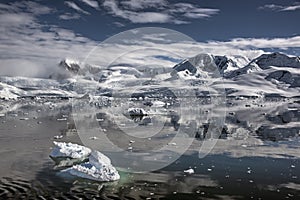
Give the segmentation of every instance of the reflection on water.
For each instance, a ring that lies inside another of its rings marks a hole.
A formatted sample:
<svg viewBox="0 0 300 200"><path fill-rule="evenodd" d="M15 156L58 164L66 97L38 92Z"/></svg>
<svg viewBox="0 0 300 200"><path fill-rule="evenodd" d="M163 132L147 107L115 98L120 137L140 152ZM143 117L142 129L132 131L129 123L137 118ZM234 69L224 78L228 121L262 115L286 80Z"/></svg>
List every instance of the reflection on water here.
<svg viewBox="0 0 300 200"><path fill-rule="evenodd" d="M67 199L93 198L106 199L250 199L298 199L300 195L300 153L299 149L300 143L299 133L300 127L299 104L293 100L277 101L261 101L257 100L239 101L231 100L226 119L226 126L222 128L221 134L215 147L206 158L199 159L198 154L199 146L206 137L207 127L211 125L208 121L197 125L197 132L188 136L195 139L187 152L169 166L153 172L141 173L129 173L121 172L121 180L111 183L102 183L66 176L54 168L54 164L48 157L54 140L69 141L76 143L81 143L71 115L71 106L68 101L54 99L50 101L42 99L38 101L1 102L0 133L0 152L2 160L0 164L0 199L50 199L54 198ZM128 141L134 140L133 150L140 151L150 148L158 148L162 145L170 142L173 136L172 132L176 131L180 128L184 130L193 124L187 124L182 116L174 108L173 112L132 118L124 116L118 118L110 116L110 113L100 110L94 118L111 140L120 147L126 149L128 148ZM160 122L164 125L162 130L157 136L151 136L151 142L146 138L137 138L132 135L124 135L121 131L137 126L142 130ZM195 174L186 174L182 171L193 167ZM180 144L171 144L176 147Z"/></svg>

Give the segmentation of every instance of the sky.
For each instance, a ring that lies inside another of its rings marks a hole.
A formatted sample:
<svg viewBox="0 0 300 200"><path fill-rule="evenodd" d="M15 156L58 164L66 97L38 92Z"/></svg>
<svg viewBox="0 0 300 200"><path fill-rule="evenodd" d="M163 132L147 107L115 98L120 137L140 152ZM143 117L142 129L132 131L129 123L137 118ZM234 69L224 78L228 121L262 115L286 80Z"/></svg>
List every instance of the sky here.
<svg viewBox="0 0 300 200"><path fill-rule="evenodd" d="M41 0L29 1L12 1L2 0L0 4L0 75L40 77L45 76L56 67L59 61L67 57L78 60L84 59L85 55L101 42L121 32L142 27L157 27L170 29L186 35L198 43L193 45L203 50L216 54L225 54L229 52L233 54L257 55L265 51L269 52L280 51L292 55L300 56L300 28L299 24L300 14L300 2L287 0L204 0L190 1L170 0L71 0L66 1L58 0L45 1ZM118 47L118 49L101 49L104 58L118 55L125 52L126 47ZM190 45L182 43L177 49L190 49ZM159 38L164 34L156 34L155 38ZM138 45L143 46L143 41ZM137 43L134 48L138 48ZM118 50L123 48L123 51Z"/></svg>

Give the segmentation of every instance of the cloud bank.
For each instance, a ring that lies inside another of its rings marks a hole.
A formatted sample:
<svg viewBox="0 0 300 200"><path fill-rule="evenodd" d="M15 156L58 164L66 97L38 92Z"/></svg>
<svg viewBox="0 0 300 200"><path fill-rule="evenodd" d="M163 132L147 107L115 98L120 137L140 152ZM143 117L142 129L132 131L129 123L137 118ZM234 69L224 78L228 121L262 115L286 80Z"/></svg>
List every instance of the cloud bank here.
<svg viewBox="0 0 300 200"><path fill-rule="evenodd" d="M300 2L296 2L291 5L283 5L271 4L267 4L258 8L261 10L266 10L277 11L281 12L286 11L295 11L300 9Z"/></svg>
<svg viewBox="0 0 300 200"><path fill-rule="evenodd" d="M167 23L182 24L189 23L189 20L194 19L207 18L212 16L218 14L219 9L207 8L202 8L195 4L189 3L178 3L172 4L166 0L146 0L142 1L138 0L128 0L124 1L110 0L106 0L103 2L103 6L111 15L128 20L133 23ZM155 7L155 11L149 11L154 10Z"/></svg>
<svg viewBox="0 0 300 200"><path fill-rule="evenodd" d="M56 69L59 62L66 57L78 60L84 60L85 56L99 43L74 32L74 31L49 24L44 24L39 21L39 16L52 14L56 12L56 8L48 7L36 2L24 1L6 4L0 3L0 29L1 33L0 38L0 75L39 77L46 77ZM120 44L106 45L102 47L101 51L95 53L94 63L101 66L107 64L107 61L118 57L125 51L132 51L148 47L162 49L184 57L192 56L202 52L210 53L220 55L233 55L235 54L244 55L251 58L263 53L262 48L276 48L283 49L300 47L300 36L284 38L237 38L227 41L188 42L180 41L172 44L169 36L164 34L145 34L139 42L122 41L125 43ZM211 15L214 11L196 7L190 4L179 4L175 5L182 9L169 8L167 13L163 12L168 3L167 1L131 1L122 1L123 7L120 12L119 4L112 4L110 6L116 5L115 12L119 12L120 16L125 15L131 20L140 23L147 21L161 21L178 20L169 14L175 12L187 15L191 18L196 17L207 17L204 15ZM135 10L152 8L153 6L163 10L161 13L143 12L138 15L132 14L138 12ZM66 13L58 17L66 19L64 20L81 17L78 15L74 15L74 13ZM92 1L85 1L86 5L92 9L100 7L100 5ZM137 56L144 57L138 52ZM172 64L169 60L166 64ZM131 10L128 14L126 10ZM116 2L114 1L104 1L107 2ZM79 10L77 12L84 13ZM144 61L140 58L140 62Z"/></svg>

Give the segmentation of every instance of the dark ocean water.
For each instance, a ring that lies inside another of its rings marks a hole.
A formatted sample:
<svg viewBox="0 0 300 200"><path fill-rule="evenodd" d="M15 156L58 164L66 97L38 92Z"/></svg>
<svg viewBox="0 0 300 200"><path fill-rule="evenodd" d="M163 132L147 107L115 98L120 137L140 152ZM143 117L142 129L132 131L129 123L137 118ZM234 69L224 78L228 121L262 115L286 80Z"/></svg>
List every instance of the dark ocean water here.
<svg viewBox="0 0 300 200"><path fill-rule="evenodd" d="M198 146L202 139L198 135L189 150L169 165L163 168L152 172L136 173L120 171L121 179L115 182L103 183L68 176L60 172L49 157L54 140L59 141L70 141L74 143L82 144L71 115L71 107L69 102L58 100L45 101L37 103L29 101L9 103L2 101L1 106L3 115L0 119L0 199L154 199L300 199L300 169L299 104L291 102L273 103L266 103L267 107L260 107L254 108L254 102L249 108L242 105L229 108L226 120L227 129L223 131L218 142L211 152L205 158L198 158ZM101 123L112 140L120 137L111 123L105 123L110 119L105 118ZM173 123L165 123L166 131L176 129ZM187 174L182 171L193 167L195 174ZM147 125L139 124L142 119L131 119L143 127ZM286 114L282 122L282 115L287 112L293 114ZM120 142L120 146L127 145L127 139L125 143ZM61 140L54 138L62 134ZM258 118L256 114L263 117ZM157 140L162 139L161 135Z"/></svg>

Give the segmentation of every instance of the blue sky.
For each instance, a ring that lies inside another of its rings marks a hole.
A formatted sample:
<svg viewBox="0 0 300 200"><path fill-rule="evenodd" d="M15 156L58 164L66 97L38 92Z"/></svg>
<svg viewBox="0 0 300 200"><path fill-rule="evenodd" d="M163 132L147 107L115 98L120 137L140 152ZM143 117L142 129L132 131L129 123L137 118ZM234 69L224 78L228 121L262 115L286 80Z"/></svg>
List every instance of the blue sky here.
<svg viewBox="0 0 300 200"><path fill-rule="evenodd" d="M138 0L119 1L115 0L91 1L93 0L59 1L47 1L43 4L57 10L49 15L45 15L38 17L41 21L69 29L81 34L91 39L101 41L110 36L122 31L134 28L148 26L156 26L168 28L176 30L188 35L198 41L215 40L228 40L239 37L248 38L254 38L291 37L299 34L300 30L299 23L296 19L300 19L300 2L285 0L254 0L248 1L242 0L208 0L188 1Z"/></svg>
<svg viewBox="0 0 300 200"><path fill-rule="evenodd" d="M135 28L146 27L161 27L175 30L187 35L199 42L199 45L215 47L221 46L225 48L240 48L244 50L253 50L280 51L300 56L300 28L299 24L300 14L300 2L287 0L203 0L194 1L166 0L126 0L122 1L114 0L76 0L62 1L58 0L44 1L40 0L32 1L12 1L2 0L0 4L0 28L1 32L0 39L1 62L0 67L0 75L18 75L33 76L42 74L44 69L41 65L49 68L58 63L61 58L68 57L79 59L82 52L92 48L100 42L120 32Z"/></svg>

